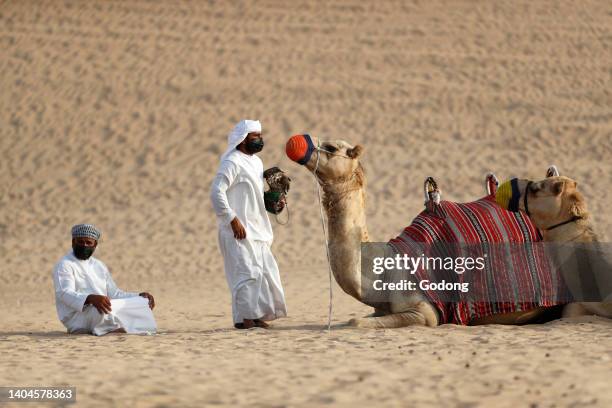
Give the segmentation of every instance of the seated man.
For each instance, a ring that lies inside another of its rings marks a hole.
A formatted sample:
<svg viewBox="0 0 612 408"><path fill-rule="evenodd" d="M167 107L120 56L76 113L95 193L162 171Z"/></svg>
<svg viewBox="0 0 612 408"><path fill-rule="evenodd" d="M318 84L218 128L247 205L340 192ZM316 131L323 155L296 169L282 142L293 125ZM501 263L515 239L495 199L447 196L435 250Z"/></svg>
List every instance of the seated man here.
<svg viewBox="0 0 612 408"><path fill-rule="evenodd" d="M72 227L72 250L59 261L53 271L57 314L69 333L87 333L100 336L110 332L145 333L155 332L156 324L151 311L155 305L153 296L147 292L135 293L122 291L117 287L104 263L92 256L100 237L100 231L92 224L79 224Z"/></svg>

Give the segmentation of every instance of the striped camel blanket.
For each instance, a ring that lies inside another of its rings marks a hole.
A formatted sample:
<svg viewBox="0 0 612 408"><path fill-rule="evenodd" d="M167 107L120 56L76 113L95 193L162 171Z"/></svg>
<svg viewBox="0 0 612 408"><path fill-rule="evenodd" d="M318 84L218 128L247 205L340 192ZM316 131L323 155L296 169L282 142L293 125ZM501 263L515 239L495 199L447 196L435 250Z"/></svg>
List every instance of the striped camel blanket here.
<svg viewBox="0 0 612 408"><path fill-rule="evenodd" d="M422 290L430 301L439 310L440 324L447 323L466 325L476 318L505 313L530 310L540 306L553 306L569 302L569 293L559 273L554 269L545 253L542 245L534 244L543 241L539 231L523 212L510 212L496 204L494 192L471 203L459 203L440 201L436 204L432 201L427 203L428 208L417 216L413 221L397 238L390 240L389 244L396 254L406 254L411 257L429 255L433 244L438 255L445 244L450 244L447 255L456 256L465 246L477 250L487 247L486 273L471 272L458 275L452 271L454 281L470 281L470 294L451 301L437 290ZM414 275L417 280L440 279L440 273L432 278L432 272L421 268Z"/></svg>

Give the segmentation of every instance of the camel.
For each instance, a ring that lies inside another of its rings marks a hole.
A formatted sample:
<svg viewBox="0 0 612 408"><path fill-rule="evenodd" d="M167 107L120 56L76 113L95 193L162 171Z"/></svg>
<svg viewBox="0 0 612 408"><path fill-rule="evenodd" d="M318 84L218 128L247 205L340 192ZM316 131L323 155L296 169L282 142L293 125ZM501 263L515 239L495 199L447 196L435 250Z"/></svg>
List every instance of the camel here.
<svg viewBox="0 0 612 408"><path fill-rule="evenodd" d="M287 141L287 155L293 160L305 166L316 178L323 192L322 204L327 216L327 229L329 233L328 249L330 254L330 266L335 279L342 290L357 300L375 308L373 315L362 318L351 319L348 325L365 328L393 328L417 325L434 327L439 325L438 311L423 294L416 291L393 298L383 305L369 303L362 294L361 253L361 243L369 241L365 212L366 200L366 178L364 170L359 160L365 150L362 145L353 146L343 140L331 141L320 141L315 136L304 137L298 134ZM526 324L540 317L546 310L542 307L526 311L494 315L469 324Z"/></svg>
<svg viewBox="0 0 612 408"><path fill-rule="evenodd" d="M518 193L514 200L516 204L514 211L522 210L526 212L530 218L542 233L544 241L568 244L568 249L573 250L572 243L578 243L577 247L584 248L586 244L598 243L599 239L591 224L591 220L584 197L577 189L577 182L568 177L560 176L556 167L551 166L548 170L546 179L536 181L521 179L516 179L504 183L510 191L510 183L515 182L514 191ZM571 303L565 306L562 313L563 317L574 317L586 315L596 315L612 319L612 299L608 302L579 302ZM611 293L612 273L606 266L597 273L606 275L599 282L604 285L604 293ZM503 194L498 196L498 203L508 209L510 200L504 199ZM561 265L559 251L553 251L553 261Z"/></svg>

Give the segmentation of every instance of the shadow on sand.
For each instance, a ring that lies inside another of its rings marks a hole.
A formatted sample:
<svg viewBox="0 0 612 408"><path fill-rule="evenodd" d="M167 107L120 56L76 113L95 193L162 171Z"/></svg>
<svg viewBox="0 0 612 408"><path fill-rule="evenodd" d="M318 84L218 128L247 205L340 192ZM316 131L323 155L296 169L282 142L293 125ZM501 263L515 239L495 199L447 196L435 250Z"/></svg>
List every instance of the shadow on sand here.
<svg viewBox="0 0 612 408"><path fill-rule="evenodd" d="M201 334L208 335L224 333L249 333L256 332L263 333L279 331L302 331L323 332L327 332L327 325L323 324L310 324L283 326L279 324L277 325L273 325L268 329L258 328L254 328L246 330L237 329L229 327L225 328L221 328L202 330L159 330L157 334L160 335L187 334ZM332 331L336 330L349 328L348 324L344 323L340 323L331 325Z"/></svg>
<svg viewBox="0 0 612 408"><path fill-rule="evenodd" d="M262 332L260 333L279 331L301 331L324 332L328 329L326 324L313 324L293 325L283 326L279 324L277 325L272 325L269 329L255 328L247 330L239 330L232 327L202 330L160 330L156 333L160 335L185 334L210 334L252 332ZM47 332L43 331L0 331L0 339L18 336L23 336L33 338L72 338L86 336L92 336L89 334L71 334L61 331L51 331ZM350 328L347 323L338 323L331 326L332 331Z"/></svg>
<svg viewBox="0 0 612 408"><path fill-rule="evenodd" d="M42 331L41 332L31 331L4 331L0 333L0 338L4 337L23 336L35 338L64 338L78 336L76 335L71 335L64 331L50 331L46 332Z"/></svg>

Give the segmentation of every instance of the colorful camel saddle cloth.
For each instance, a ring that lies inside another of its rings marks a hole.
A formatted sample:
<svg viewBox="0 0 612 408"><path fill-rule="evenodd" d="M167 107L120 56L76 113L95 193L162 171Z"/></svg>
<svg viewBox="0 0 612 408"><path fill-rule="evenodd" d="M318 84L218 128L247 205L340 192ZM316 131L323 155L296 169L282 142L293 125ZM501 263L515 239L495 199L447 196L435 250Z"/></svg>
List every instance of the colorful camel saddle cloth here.
<svg viewBox="0 0 612 408"><path fill-rule="evenodd" d="M448 291L440 290L444 285L423 285L419 289L438 310L440 323L468 325L472 320L498 314L526 311L542 306L554 306L569 303L571 296L560 273L556 271L545 251L540 233L528 217L522 212L511 212L502 208L496 203L494 193L476 201L468 203L456 203L447 201L429 202L427 206L398 237L387 242L394 253L424 259L456 260L465 255L464 259L472 258L472 267L480 261L483 269L460 273L436 267L424 267L425 261L414 268L412 279L421 282L431 282L462 285L469 284L468 292L454 290Z"/></svg>

